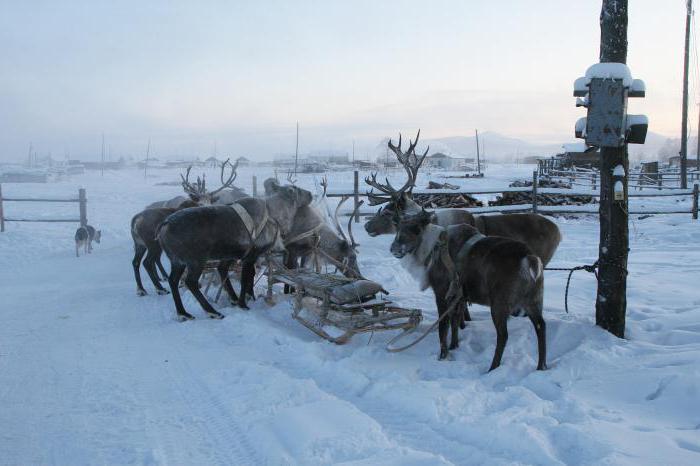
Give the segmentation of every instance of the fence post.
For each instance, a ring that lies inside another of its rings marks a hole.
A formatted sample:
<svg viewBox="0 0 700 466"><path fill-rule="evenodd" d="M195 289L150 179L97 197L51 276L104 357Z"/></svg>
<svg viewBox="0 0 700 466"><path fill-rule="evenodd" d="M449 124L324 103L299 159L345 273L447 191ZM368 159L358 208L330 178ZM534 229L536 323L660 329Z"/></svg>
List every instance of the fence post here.
<svg viewBox="0 0 700 466"><path fill-rule="evenodd" d="M532 207L533 213L537 213L538 212L537 203L538 179L538 175L537 171L534 171L533 174L532 203Z"/></svg>
<svg viewBox="0 0 700 466"><path fill-rule="evenodd" d="M657 172L657 179L658 189L661 190L663 186L663 174Z"/></svg>
<svg viewBox="0 0 700 466"><path fill-rule="evenodd" d="M699 189L699 184L695 182L693 190L692 213L692 218L696 220L698 219L698 211ZM0 215L1 213L1 198L0 200Z"/></svg>
<svg viewBox="0 0 700 466"><path fill-rule="evenodd" d="M354 170L354 186L353 190L354 196L354 210L357 210L359 203L359 174L358 170ZM355 223L359 223L360 219L360 215L358 210L357 213L355 217Z"/></svg>
<svg viewBox="0 0 700 466"><path fill-rule="evenodd" d="M592 176L592 190L596 190L597 173L593 173Z"/></svg>
<svg viewBox="0 0 700 466"><path fill-rule="evenodd" d="M3 201L2 192L2 186L0 183L0 232L4 232L5 231L4 222Z"/></svg>
<svg viewBox="0 0 700 466"><path fill-rule="evenodd" d="M257 176L253 175L252 180L252 191L253 197L257 197Z"/></svg>
<svg viewBox="0 0 700 466"><path fill-rule="evenodd" d="M86 204L87 202L85 188L79 188L79 199L80 221L80 225L83 227L87 225L87 208Z"/></svg>

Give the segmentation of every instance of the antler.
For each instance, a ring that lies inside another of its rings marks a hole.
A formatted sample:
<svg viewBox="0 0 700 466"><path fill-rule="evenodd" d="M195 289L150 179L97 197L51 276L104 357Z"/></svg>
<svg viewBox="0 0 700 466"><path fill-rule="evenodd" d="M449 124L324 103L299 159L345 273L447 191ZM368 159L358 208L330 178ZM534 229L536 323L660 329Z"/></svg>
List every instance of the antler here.
<svg viewBox="0 0 700 466"><path fill-rule="evenodd" d="M321 185L323 189L322 196L321 195L322 198L326 197L327 194L328 182L327 176L324 175L321 180L320 185Z"/></svg>
<svg viewBox="0 0 700 466"><path fill-rule="evenodd" d="M201 179L199 176L197 177L196 186L189 182L189 176L192 166L191 164L187 169L185 178L181 173L182 185L183 189L187 194L195 196L200 196L206 193L205 179L204 174Z"/></svg>
<svg viewBox="0 0 700 466"><path fill-rule="evenodd" d="M294 173L290 170L289 170L286 178L289 183L293 185L295 184L297 180L293 177L292 173Z"/></svg>
<svg viewBox="0 0 700 466"><path fill-rule="evenodd" d="M231 186L237 177L237 169L240 159L236 160L235 164L231 164L229 159L228 159L222 163L221 168L221 172L220 177L222 185L218 188L210 193L211 194L217 193L222 190ZM231 170L228 179L224 180L224 174L226 165L231 165Z"/></svg>
<svg viewBox="0 0 700 466"><path fill-rule="evenodd" d="M348 227L347 225L348 232L351 242L350 246L354 249L355 249L360 245L356 242L352 233L352 226L353 220L357 214L361 205L363 205L364 201L360 201L355 208L348 222Z"/></svg>
<svg viewBox="0 0 700 466"><path fill-rule="evenodd" d="M349 198L349 196L343 196L337 206L333 217L334 224L337 230L339 235L341 236L343 240L347 242L348 240L341 227L338 218L338 214L339 210L344 202L346 202Z"/></svg>
<svg viewBox="0 0 700 466"><path fill-rule="evenodd" d="M366 177L365 182L373 188L379 190L382 194L377 195L371 191L367 193L371 205L379 205L390 201L392 197L397 197L407 191L411 192L416 182L418 171L425 159L429 150L429 146L421 157L416 156L415 151L420 135L419 129L414 143L409 140L409 146L408 151L404 153L401 148L402 142L402 134L399 135L398 147L394 145L390 138L388 146L395 154L399 162L407 173L408 178L405 184L397 190L392 186L387 177L385 185L376 180L376 173L372 173L370 178Z"/></svg>

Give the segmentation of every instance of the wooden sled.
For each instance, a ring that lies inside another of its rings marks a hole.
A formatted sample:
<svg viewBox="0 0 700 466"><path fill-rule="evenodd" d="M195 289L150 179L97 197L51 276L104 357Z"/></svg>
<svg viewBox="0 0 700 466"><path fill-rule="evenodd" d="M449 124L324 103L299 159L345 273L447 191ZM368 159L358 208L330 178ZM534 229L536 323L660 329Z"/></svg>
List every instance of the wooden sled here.
<svg viewBox="0 0 700 466"><path fill-rule="evenodd" d="M268 277L267 299L272 301L272 288L275 283L282 283L294 287L293 317L303 325L324 339L339 345L347 343L355 334L369 332L392 330L402 330L406 332L414 329L421 321L423 315L419 309L408 309L395 306L389 300L377 296L381 293L387 294L380 285L369 280L348 278L334 274L320 273L301 269L290 270L270 260L267 273Z"/></svg>

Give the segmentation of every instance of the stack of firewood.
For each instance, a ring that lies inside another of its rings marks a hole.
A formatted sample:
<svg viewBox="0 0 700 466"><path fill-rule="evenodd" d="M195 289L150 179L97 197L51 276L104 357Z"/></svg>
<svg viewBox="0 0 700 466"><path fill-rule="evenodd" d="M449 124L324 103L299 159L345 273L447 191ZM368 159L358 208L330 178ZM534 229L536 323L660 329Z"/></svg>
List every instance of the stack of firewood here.
<svg viewBox="0 0 700 466"><path fill-rule="evenodd" d="M484 203L467 194L441 194L413 193L413 200L423 207L432 209L439 208L459 208L482 207Z"/></svg>
<svg viewBox="0 0 700 466"><path fill-rule="evenodd" d="M549 194L537 193L537 204L545 206L578 205L590 204L596 202L594 197L585 195ZM532 204L532 192L505 192L494 201L489 201L489 206ZM538 187L543 188L559 188L570 189L571 185L563 182L543 179L538 181ZM532 181L524 180L519 180L508 185L511 187L532 187Z"/></svg>
<svg viewBox="0 0 700 466"><path fill-rule="evenodd" d="M433 181L429 181L428 185L426 189L445 189L458 190L459 186L453 184L447 183L440 183Z"/></svg>

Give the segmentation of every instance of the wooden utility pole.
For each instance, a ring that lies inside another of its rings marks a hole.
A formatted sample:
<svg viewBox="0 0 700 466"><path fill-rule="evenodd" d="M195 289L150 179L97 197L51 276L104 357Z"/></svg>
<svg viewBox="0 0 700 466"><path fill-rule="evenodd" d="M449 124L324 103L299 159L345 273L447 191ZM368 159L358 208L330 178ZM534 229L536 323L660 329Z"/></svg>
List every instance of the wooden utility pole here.
<svg viewBox="0 0 700 466"><path fill-rule="evenodd" d="M692 13L692 0L687 0L687 7L685 37L683 83L682 123L681 136L680 162L681 174L680 173L681 188L687 189L687 149L688 127L688 80L689 58L689 42Z"/></svg>
<svg viewBox="0 0 700 466"><path fill-rule="evenodd" d="M144 179L148 178L147 177L147 171L149 159L150 147L151 141L149 136L148 142L147 149L144 166Z"/></svg>
<svg viewBox="0 0 700 466"><path fill-rule="evenodd" d="M700 171L700 104L698 104L698 124L697 141L696 162L696 171L697 169L699 173Z"/></svg>
<svg viewBox="0 0 700 466"><path fill-rule="evenodd" d="M479 130L475 129L476 141L476 149L477 167L477 171L480 176L481 171L480 154L478 131Z"/></svg>
<svg viewBox="0 0 700 466"><path fill-rule="evenodd" d="M297 121L296 126L296 143L295 156L294 175L296 176L297 172L298 160L299 137L299 124Z"/></svg>
<svg viewBox="0 0 700 466"><path fill-rule="evenodd" d="M105 147L104 134L102 134L102 139L101 158L101 176L105 175L104 174L105 153Z"/></svg>
<svg viewBox="0 0 700 466"><path fill-rule="evenodd" d="M355 142L353 138L352 143L352 164L354 168L355 162Z"/></svg>
<svg viewBox="0 0 700 466"><path fill-rule="evenodd" d="M620 147L600 147L600 203L599 212L600 222L598 287L596 305L596 324L620 338L624 337L626 309L626 286L629 237L628 224L628 204L627 199L629 166L626 143ZM626 63L627 47L628 0L603 0L600 21L601 36L600 53L600 62ZM614 188L615 182L623 182L623 200L615 200ZM617 166L623 167L624 174L620 180L619 171L615 177L614 172Z"/></svg>

